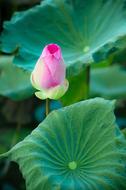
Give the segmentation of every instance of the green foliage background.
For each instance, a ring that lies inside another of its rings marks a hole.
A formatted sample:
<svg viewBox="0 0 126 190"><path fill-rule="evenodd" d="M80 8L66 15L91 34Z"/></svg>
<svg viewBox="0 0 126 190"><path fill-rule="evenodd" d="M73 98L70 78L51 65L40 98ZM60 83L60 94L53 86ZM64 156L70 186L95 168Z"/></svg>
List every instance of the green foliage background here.
<svg viewBox="0 0 126 190"><path fill-rule="evenodd" d="M114 102L94 97L98 96L109 99L118 99L116 109L120 106L125 105L126 93L126 24L126 1L117 0L45 0L36 5L26 10L15 12L9 21L4 22L3 29L0 38L0 92L1 98L6 97L17 102L17 106L24 101L35 101L36 105L34 111L39 103L33 96L34 90L30 83L30 74L45 45L51 43L56 43L61 46L67 70L67 75L70 85L69 89L65 95L61 99L62 106L69 106L53 112L27 137L22 142L21 140L33 129L21 130L17 142L21 141L6 153L1 155L1 158L9 157L9 159L18 163L26 181L26 186L28 190L44 190L73 189L77 190L84 189L111 190L126 189L126 185L125 181L126 177L125 165L126 161L125 140L125 130L121 131L116 124L114 113L113 114ZM4 113L9 122L12 120L15 122L28 125L25 121L25 116L18 118L15 110L13 119L9 119L14 106L10 106L9 111L4 108ZM11 143L10 137L14 131L10 129L8 133L1 138L1 142L6 145L0 148L0 152L6 151L11 146L6 146ZM74 171L70 169L69 163L74 161L77 165ZM87 81L88 75L87 68L90 68L90 80ZM24 106L22 112L27 113L26 105ZM87 98L94 98L92 99L76 103ZM89 97L87 97L88 88L90 92ZM28 114L33 114L31 109ZM13 10L18 8L15 6Z"/></svg>

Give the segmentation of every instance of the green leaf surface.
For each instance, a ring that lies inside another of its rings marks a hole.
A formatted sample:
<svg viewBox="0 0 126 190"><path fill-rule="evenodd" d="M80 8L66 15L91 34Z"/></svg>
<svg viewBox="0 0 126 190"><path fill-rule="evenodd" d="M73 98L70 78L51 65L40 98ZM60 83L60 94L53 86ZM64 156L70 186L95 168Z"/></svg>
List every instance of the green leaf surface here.
<svg viewBox="0 0 126 190"><path fill-rule="evenodd" d="M8 156L19 164L24 177L26 181L27 190L60 190L58 189L67 190L126 190L126 171L125 167L126 161L126 150L125 152L126 143L125 138L115 124L115 117L113 113L113 102L99 98L96 98L81 102L65 108L50 113L48 117L27 137L23 141L19 143L8 152L0 157Z"/></svg>
<svg viewBox="0 0 126 190"><path fill-rule="evenodd" d="M100 96L105 98L114 99L121 99L126 98L126 71L124 68L117 65L115 65L110 67L104 68L102 68L92 69L91 74L91 85L90 89L91 93L91 96L95 97L96 96Z"/></svg>
<svg viewBox="0 0 126 190"><path fill-rule="evenodd" d="M18 54L15 58L15 64L16 64L26 69L33 69L34 66L44 46L49 43L58 43L61 47L63 51L63 55L66 62L67 68L69 68L69 72L70 76L78 73L82 68L87 63L92 61L92 56L95 52L103 47L102 53L109 51L114 46L114 42L121 37L126 34L126 17L124 5L124 1L116 0L105 0L107 1L99 0L43 0L41 4L30 9L26 11L21 12L14 14L10 22L5 22L4 26L4 30L1 37L1 50L8 53L12 52L16 49L18 49ZM103 48L105 44L109 44L108 45ZM125 46L125 42L123 45Z"/></svg>
<svg viewBox="0 0 126 190"><path fill-rule="evenodd" d="M21 100L25 99L29 97L33 94L34 91L30 83L30 72L24 70L20 68L19 68L13 64L12 65L13 60L13 56L0 56L0 95L5 96L12 99L13 100Z"/></svg>

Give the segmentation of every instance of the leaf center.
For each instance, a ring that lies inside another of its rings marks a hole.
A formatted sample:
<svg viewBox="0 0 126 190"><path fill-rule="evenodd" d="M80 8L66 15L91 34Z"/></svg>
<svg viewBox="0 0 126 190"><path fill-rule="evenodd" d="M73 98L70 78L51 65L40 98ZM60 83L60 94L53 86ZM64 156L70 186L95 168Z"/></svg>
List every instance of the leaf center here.
<svg viewBox="0 0 126 190"><path fill-rule="evenodd" d="M84 52L85 53L89 52L90 48L89 46L85 46L83 50Z"/></svg>
<svg viewBox="0 0 126 190"><path fill-rule="evenodd" d="M77 163L74 161L71 162L70 161L68 165L71 170L75 170L77 167Z"/></svg>

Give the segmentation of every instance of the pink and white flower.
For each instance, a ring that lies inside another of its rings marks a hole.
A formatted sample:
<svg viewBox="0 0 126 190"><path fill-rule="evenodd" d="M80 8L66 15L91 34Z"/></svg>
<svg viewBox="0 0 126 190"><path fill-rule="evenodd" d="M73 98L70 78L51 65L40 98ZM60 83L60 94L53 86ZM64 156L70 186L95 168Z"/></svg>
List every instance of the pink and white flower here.
<svg viewBox="0 0 126 190"><path fill-rule="evenodd" d="M38 90L35 94L38 98L43 99L49 98L52 99L58 99L64 95L67 90L69 85L68 80L64 77L66 77L66 69L64 61L62 56L61 49L57 44L50 44L46 46L45 47L40 57L37 62L33 71L31 75L31 82L34 87Z"/></svg>

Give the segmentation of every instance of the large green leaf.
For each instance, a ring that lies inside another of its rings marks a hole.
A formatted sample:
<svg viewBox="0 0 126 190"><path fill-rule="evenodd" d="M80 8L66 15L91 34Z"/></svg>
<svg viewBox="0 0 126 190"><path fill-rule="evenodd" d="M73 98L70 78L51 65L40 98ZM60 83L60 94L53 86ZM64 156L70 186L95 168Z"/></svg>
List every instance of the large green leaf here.
<svg viewBox="0 0 126 190"><path fill-rule="evenodd" d="M22 100L29 97L33 94L34 91L30 83L30 72L24 70L20 68L19 68L13 64L12 65L13 57L14 56L0 56L0 95L2 95L10 98L14 100Z"/></svg>
<svg viewBox="0 0 126 190"><path fill-rule="evenodd" d="M126 70L122 67L115 65L110 67L104 68L102 68L92 69L91 74L91 89L90 87L91 92L91 96L100 96L106 98L112 99L114 98L119 99L126 98Z"/></svg>
<svg viewBox="0 0 126 190"><path fill-rule="evenodd" d="M10 53L11 52L18 48L18 54L15 58L15 63L20 66L26 69L33 69L36 62L41 53L42 49L46 44L51 43L58 43L62 47L63 53L67 66L70 70L70 76L78 73L85 63L92 61L92 55L106 44L110 43L110 48L108 44L104 49L103 47L103 53L107 51L114 46L114 42L120 37L126 34L126 17L124 5L124 1L116 0L71 0L45 0L39 5L29 10L23 12L15 13L10 22L5 22L4 29L3 33L1 37L1 47L2 51Z"/></svg>
<svg viewBox="0 0 126 190"><path fill-rule="evenodd" d="M14 147L7 153L6 153L0 157L8 156L19 164L24 177L26 181L27 190L60 190L58 189L67 190L126 190L126 171L125 167L126 161L126 150L125 152L126 143L125 139L115 124L115 117L113 113L113 102L98 98L95 99L87 100L59 110L60 111L54 111L25 139Z"/></svg>

